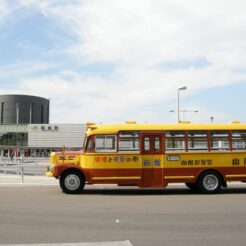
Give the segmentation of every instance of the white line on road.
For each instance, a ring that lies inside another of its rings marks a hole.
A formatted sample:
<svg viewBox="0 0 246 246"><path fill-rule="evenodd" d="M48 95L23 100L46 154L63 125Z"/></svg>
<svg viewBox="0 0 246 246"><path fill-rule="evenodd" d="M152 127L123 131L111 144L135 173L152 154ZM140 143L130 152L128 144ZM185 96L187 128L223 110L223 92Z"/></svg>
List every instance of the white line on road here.
<svg viewBox="0 0 246 246"><path fill-rule="evenodd" d="M0 246L35 246L133 246L129 240L125 240L127 241L116 241L98 242L93 242L75 243L60 243L42 244L0 244Z"/></svg>

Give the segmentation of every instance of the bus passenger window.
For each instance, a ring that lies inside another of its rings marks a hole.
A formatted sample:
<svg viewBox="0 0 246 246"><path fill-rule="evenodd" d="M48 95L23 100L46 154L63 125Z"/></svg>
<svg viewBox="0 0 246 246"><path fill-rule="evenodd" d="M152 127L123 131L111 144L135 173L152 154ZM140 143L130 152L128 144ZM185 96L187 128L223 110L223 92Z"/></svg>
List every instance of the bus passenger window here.
<svg viewBox="0 0 246 246"><path fill-rule="evenodd" d="M212 130L210 133L211 138L210 142L211 148L211 150L228 150L230 149L229 144L229 131L221 130Z"/></svg>
<svg viewBox="0 0 246 246"><path fill-rule="evenodd" d="M245 150L246 148L246 131L244 130L235 130L233 131L232 132L232 150Z"/></svg>
<svg viewBox="0 0 246 246"><path fill-rule="evenodd" d="M207 132L208 131L196 130L190 130L192 131L188 131L188 150L191 151L207 151L208 149Z"/></svg>
<svg viewBox="0 0 246 246"><path fill-rule="evenodd" d="M95 144L96 152L116 152L116 136L112 135L97 135Z"/></svg>
<svg viewBox="0 0 246 246"><path fill-rule="evenodd" d="M185 145L185 132L183 131L166 131L165 134L166 138L165 139L165 145L166 151L180 151L184 152L186 150Z"/></svg>
<svg viewBox="0 0 246 246"><path fill-rule="evenodd" d="M120 132L119 133L119 151L130 151L128 152L135 151L139 151L139 133L136 131L122 131Z"/></svg>
<svg viewBox="0 0 246 246"><path fill-rule="evenodd" d="M139 144L138 140L132 139L119 139L119 151L138 151L139 149Z"/></svg>

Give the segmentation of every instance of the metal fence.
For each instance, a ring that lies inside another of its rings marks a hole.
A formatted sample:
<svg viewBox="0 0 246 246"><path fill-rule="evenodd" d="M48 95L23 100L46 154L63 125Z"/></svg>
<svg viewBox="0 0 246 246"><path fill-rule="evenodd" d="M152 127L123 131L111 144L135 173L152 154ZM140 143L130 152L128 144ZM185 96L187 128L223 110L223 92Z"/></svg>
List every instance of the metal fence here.
<svg viewBox="0 0 246 246"><path fill-rule="evenodd" d="M45 175L46 168L49 164L49 159L39 158L33 158L17 159L3 158L1 159L0 160L0 173L7 174L11 174L20 175L22 183L24 182L24 175L36 175L34 176L41 175Z"/></svg>

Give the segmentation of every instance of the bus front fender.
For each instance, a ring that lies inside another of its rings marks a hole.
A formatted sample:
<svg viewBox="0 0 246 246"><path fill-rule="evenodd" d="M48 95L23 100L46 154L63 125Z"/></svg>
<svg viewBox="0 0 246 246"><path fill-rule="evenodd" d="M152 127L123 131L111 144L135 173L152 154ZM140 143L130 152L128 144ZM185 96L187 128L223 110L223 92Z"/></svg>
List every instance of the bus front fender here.
<svg viewBox="0 0 246 246"><path fill-rule="evenodd" d="M79 166L71 164L61 164L57 165L54 165L53 176L57 178L58 178L62 175L61 174L68 170L73 169L75 169L79 171L86 177L86 176L83 169Z"/></svg>

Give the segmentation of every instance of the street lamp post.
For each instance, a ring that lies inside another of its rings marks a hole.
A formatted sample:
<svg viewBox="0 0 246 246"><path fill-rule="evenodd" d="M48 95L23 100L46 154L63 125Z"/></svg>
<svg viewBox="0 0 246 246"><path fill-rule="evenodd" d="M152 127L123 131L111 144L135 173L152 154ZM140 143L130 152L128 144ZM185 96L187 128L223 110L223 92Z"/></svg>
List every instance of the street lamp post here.
<svg viewBox="0 0 246 246"><path fill-rule="evenodd" d="M196 113L200 112L196 109L191 110L193 109L189 110L179 110L180 114L182 111L183 114L187 112L190 112L193 113L191 112ZM168 112L177 112L177 111L173 109Z"/></svg>
<svg viewBox="0 0 246 246"><path fill-rule="evenodd" d="M180 106L179 103L180 105L179 98L179 92L182 90L186 90L187 88L187 86L181 86L183 87L179 87L177 91L177 110L178 124L180 121Z"/></svg>

